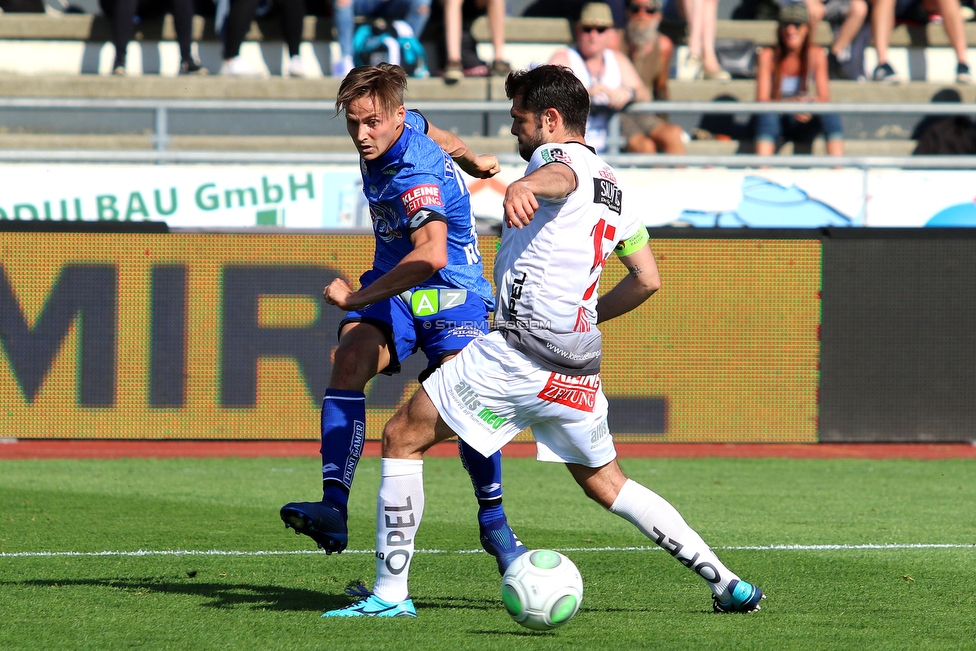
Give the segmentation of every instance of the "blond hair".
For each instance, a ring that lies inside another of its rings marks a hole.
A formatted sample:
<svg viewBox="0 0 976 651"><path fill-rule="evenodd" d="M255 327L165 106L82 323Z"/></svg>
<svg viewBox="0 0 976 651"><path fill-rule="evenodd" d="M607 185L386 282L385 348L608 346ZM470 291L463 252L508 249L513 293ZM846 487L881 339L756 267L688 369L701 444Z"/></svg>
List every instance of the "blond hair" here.
<svg viewBox="0 0 976 651"><path fill-rule="evenodd" d="M391 114L404 104L404 95L407 85L407 74L400 66L387 63L381 63L375 66L366 66L356 67L346 75L340 85L336 100L336 113L347 110L352 102L366 96L372 97L376 105L382 107L385 113Z"/></svg>

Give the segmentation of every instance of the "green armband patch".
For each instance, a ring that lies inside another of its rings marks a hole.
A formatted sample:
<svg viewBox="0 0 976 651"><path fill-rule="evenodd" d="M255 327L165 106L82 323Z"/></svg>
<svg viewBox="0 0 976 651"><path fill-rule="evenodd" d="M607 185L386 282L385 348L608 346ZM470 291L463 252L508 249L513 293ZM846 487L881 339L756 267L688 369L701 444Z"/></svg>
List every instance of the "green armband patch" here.
<svg viewBox="0 0 976 651"><path fill-rule="evenodd" d="M649 240L648 234L646 228L641 228L631 237L618 243L614 250L617 256L621 257L629 255L635 252L644 246Z"/></svg>

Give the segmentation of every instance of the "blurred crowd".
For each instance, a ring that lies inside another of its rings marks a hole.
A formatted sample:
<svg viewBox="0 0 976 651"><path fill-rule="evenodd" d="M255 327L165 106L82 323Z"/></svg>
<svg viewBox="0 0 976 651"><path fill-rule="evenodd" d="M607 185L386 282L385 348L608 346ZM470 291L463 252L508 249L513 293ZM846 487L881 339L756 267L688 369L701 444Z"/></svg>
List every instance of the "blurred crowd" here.
<svg viewBox="0 0 976 651"><path fill-rule="evenodd" d="M974 83L968 62L965 22L975 17L969 0L742 0L732 13L732 19L776 21L776 36L773 45L757 48L753 41L716 40L719 0L608 0L602 3L579 0L536 0L522 7L522 16L564 18L572 25L572 43L555 51L548 62L569 66L589 90L593 102L587 140L600 151L606 148L610 121L619 115L620 150L638 153L683 153L691 136L661 113L623 111L631 103L670 99L669 80L727 82L734 78L755 79L755 101L796 102L796 113L755 115L749 127L757 154L774 153L784 142L823 137L828 154L844 154L842 119L837 114L803 111L804 105L829 102L831 80L853 80L889 84L905 82L907 76L888 59L892 34L897 24L941 24L956 59L955 79L958 84ZM112 74L127 75L127 50L140 23L171 13L181 60L179 74L257 77L268 73L241 54L241 46L255 19L278 21L288 54L282 65L282 75L299 78L307 76L301 50L305 15L322 16L332 24L333 40L330 75L341 78L354 66L385 61L402 64L414 77L437 75L450 86L467 77L506 76L512 67L506 56L506 0L91 0L110 22L115 53ZM200 64L193 43L193 15L211 16L223 51L221 69L209 71ZM2 12L85 11L65 0L0 0ZM483 16L488 20L490 49L479 45L472 33L473 23ZM865 64L865 49L873 44L877 62L869 69Z"/></svg>
<svg viewBox="0 0 976 651"><path fill-rule="evenodd" d="M85 12L92 9L106 15L111 22L116 53L114 73L126 73L126 47L141 22L171 13L181 56L181 74L207 73L195 58L191 47L193 15L211 16L224 51L220 74L255 77L261 73L239 56L241 45L255 18L279 20L289 59L284 69L288 76L304 77L300 46L305 15L321 16L330 21L338 51L327 74L340 77L355 65L366 63L381 40L400 41L399 49L416 42L423 60L437 63L429 68L425 64L416 76L434 73L452 85L465 77L504 76L512 69L505 55L506 0L0 0L0 12ZM790 5L801 4L806 13L787 13L787 23L802 20L811 44L825 45L828 79L861 79L889 83L906 82L906 75L888 60L891 37L896 25L941 24L956 58L955 78L958 83L974 83L967 57L965 22L976 16L969 0L740 0L731 14L732 19L776 20L781 23ZM716 42L719 0L606 0L604 14L610 17L605 45L624 53L634 64L654 51L655 65L643 68L642 80L657 99L666 91L648 76L659 68L666 78L727 81L732 78L757 75L758 53L745 43ZM566 18L573 26L578 47L585 0L532 0L521 8L521 16ZM487 16L493 56L485 62L470 31L475 19ZM878 60L871 71L865 72L864 50L872 43ZM676 57L675 36L688 46ZM784 34L779 33L778 51L783 49ZM823 33L830 33L829 43L824 42Z"/></svg>

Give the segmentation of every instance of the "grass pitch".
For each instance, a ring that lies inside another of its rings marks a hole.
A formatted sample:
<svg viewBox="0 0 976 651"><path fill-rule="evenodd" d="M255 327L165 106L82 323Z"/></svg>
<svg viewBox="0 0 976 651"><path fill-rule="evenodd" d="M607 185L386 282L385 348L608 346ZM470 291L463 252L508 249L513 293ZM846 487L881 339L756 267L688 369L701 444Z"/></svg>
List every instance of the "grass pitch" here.
<svg viewBox="0 0 976 651"><path fill-rule="evenodd" d="M624 459L626 472L670 500L734 571L761 586L768 595L759 614L712 615L708 590L698 577L651 544L629 524L587 501L562 467L526 459L505 460L506 504L511 522L527 546L562 549L578 564L586 584L582 610L569 624L552 632L534 633L513 623L502 608L494 560L479 550L474 501L467 476L454 458L426 461L426 510L413 567L411 584L418 620L321 620L320 612L350 603L342 589L350 580L373 580L373 522L379 461L363 459L351 500L350 551L327 557L306 537L286 532L277 515L281 503L318 497L318 467L315 459L150 459L146 460L0 461L0 649L327 649L337 651L389 649L622 649L976 649L976 519L976 464L973 460L907 461L749 459Z"/></svg>

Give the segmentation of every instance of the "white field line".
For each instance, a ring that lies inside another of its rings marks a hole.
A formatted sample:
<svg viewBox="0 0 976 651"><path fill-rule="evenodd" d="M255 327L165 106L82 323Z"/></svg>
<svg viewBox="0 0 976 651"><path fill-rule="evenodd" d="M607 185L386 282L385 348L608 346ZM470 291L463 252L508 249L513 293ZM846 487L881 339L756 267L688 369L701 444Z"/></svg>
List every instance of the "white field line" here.
<svg viewBox="0 0 976 651"><path fill-rule="evenodd" d="M287 556L292 555L323 555L321 550L278 551L272 550L242 551L238 550L138 550L134 551L109 551L87 552L63 551L15 552L0 552L0 558L92 557L204 556L225 557ZM806 545L796 544L741 546L720 546L712 548L719 551L838 551L863 550L965 549L976 548L976 544L936 543L869 544L822 544ZM598 547L564 548L557 550L568 553L652 551L658 551L662 548L647 546L630 546L628 547ZM428 554L464 554L485 553L480 549L456 550L422 549L417 553ZM373 554L373 550L345 550L343 554Z"/></svg>

